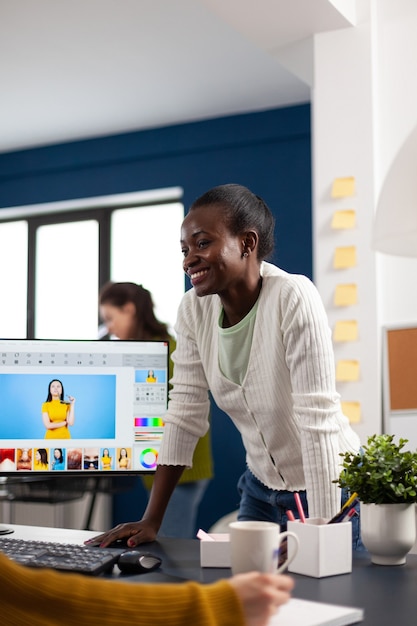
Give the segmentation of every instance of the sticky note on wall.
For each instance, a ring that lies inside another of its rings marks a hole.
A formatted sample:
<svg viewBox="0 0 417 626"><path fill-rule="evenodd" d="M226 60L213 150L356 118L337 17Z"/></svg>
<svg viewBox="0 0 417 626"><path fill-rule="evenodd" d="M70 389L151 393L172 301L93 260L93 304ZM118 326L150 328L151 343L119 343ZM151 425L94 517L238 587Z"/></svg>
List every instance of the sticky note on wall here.
<svg viewBox="0 0 417 626"><path fill-rule="evenodd" d="M355 178L351 176L352 177L346 177L336 178L333 183L331 196L334 198L341 198L354 195L355 191Z"/></svg>
<svg viewBox="0 0 417 626"><path fill-rule="evenodd" d="M350 341L356 341L358 338L358 324L356 320L344 320L342 321L337 321L334 328L333 336L333 340L337 342Z"/></svg>
<svg viewBox="0 0 417 626"><path fill-rule="evenodd" d="M336 286L334 296L334 306L349 306L357 304L358 298L358 291L356 283L349 283L347 284L340 284Z"/></svg>
<svg viewBox="0 0 417 626"><path fill-rule="evenodd" d="M335 269L343 269L352 267L356 266L357 262L356 247L354 246L349 246L345 247L339 247L335 249L333 265Z"/></svg>
<svg viewBox="0 0 417 626"><path fill-rule="evenodd" d="M356 214L355 210L351 209L343 210L336 211L333 215L331 226L334 229L351 229L355 227L356 223Z"/></svg>
<svg viewBox="0 0 417 626"><path fill-rule="evenodd" d="M345 402L341 401L342 410L343 414L348 418L351 423L359 423L361 420L361 406L360 402L354 401L349 401Z"/></svg>
<svg viewBox="0 0 417 626"><path fill-rule="evenodd" d="M358 381L359 377L359 361L355 360L338 360L336 368L336 380L340 382L347 382Z"/></svg>

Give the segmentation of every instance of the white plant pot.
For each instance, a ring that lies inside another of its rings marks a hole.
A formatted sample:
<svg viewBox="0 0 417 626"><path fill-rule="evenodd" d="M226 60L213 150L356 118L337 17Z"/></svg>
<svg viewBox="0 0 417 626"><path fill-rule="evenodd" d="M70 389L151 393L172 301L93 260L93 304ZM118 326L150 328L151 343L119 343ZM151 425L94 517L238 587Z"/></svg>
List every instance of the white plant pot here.
<svg viewBox="0 0 417 626"><path fill-rule="evenodd" d="M361 504L360 508L361 522L361 532L362 542L370 553L372 562L381 565L400 565L406 563L406 556L413 546L416 539L416 525L415 504Z"/></svg>

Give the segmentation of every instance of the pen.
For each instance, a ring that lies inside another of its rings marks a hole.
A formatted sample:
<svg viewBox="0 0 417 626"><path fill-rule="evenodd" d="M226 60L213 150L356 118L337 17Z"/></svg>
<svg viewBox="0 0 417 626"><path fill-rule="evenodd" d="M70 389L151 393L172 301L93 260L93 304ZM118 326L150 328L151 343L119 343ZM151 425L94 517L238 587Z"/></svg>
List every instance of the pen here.
<svg viewBox="0 0 417 626"><path fill-rule="evenodd" d="M299 494L300 493L294 492L294 496L297 508L299 515L300 521L303 523L305 523L305 517L304 512Z"/></svg>
<svg viewBox="0 0 417 626"><path fill-rule="evenodd" d="M349 521L355 514L357 514L356 509L355 511L354 505L353 507L349 509L349 511L345 514L340 516L334 523L340 523Z"/></svg>
<svg viewBox="0 0 417 626"><path fill-rule="evenodd" d="M358 495L355 491L350 497L344 504L341 508L341 512L342 511L351 505L353 501L357 498Z"/></svg>
<svg viewBox="0 0 417 626"><path fill-rule="evenodd" d="M348 512L341 520L341 522L344 522L350 520L353 516L357 514L355 508L351 508Z"/></svg>
<svg viewBox="0 0 417 626"><path fill-rule="evenodd" d="M334 517L329 520L329 524L341 522L351 510L355 510L354 508L356 505L356 501L357 501L356 497L352 500L350 499L351 501L349 505L345 504L341 509Z"/></svg>
<svg viewBox="0 0 417 626"><path fill-rule="evenodd" d="M295 517L292 511L291 510L287 510L286 513L288 520L293 521L295 521Z"/></svg>
<svg viewBox="0 0 417 626"><path fill-rule="evenodd" d="M328 523L333 523L340 520L337 519L342 515L342 514L356 499L358 494L355 491L349 498L342 506L341 508L338 512L334 517L330 519Z"/></svg>

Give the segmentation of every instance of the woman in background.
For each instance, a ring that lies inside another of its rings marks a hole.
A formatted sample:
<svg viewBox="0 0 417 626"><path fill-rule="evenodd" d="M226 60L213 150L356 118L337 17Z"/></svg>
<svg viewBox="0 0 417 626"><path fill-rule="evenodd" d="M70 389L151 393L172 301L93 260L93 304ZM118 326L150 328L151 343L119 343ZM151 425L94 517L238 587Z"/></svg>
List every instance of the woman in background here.
<svg viewBox="0 0 417 626"><path fill-rule="evenodd" d="M75 406L75 398L72 396L68 396L69 402L64 401L64 390L62 382L58 379L54 379L49 383L47 400L42 405L42 415L43 423L46 429L45 439L70 439L71 435L68 427L74 425L75 417L74 404Z"/></svg>
<svg viewBox="0 0 417 626"><path fill-rule="evenodd" d="M175 341L169 332L166 324L159 321L155 314L151 293L141 285L129 282L110 282L103 286L99 295L100 316L108 331L109 335L121 340L169 340L171 355L175 348ZM172 496L159 532L161 536L171 536L187 538L193 538L195 534L195 525L199 505L207 488L209 481L213 475L209 433L200 439L196 447L191 468L185 470ZM141 478L149 493L153 483L153 476L145 476ZM173 365L170 357L169 370L169 378L173 377Z"/></svg>

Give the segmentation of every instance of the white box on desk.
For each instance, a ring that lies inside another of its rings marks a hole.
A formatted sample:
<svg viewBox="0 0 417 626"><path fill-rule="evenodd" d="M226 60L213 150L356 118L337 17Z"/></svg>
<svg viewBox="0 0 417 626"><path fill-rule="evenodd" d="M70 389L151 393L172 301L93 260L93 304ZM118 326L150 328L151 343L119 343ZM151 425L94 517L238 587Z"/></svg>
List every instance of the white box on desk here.
<svg viewBox="0 0 417 626"><path fill-rule="evenodd" d="M208 533L207 536L200 539L200 563L201 567L227 568L231 568L230 543L230 535L227 533Z"/></svg>
<svg viewBox="0 0 417 626"><path fill-rule="evenodd" d="M287 528L296 534L299 540L298 552L288 568L289 572L296 573L318 578L348 573L352 572L352 526L351 521L329 524L327 520L320 518L306 518L305 524L298 520L288 521ZM295 542L288 537L288 552L291 557Z"/></svg>

